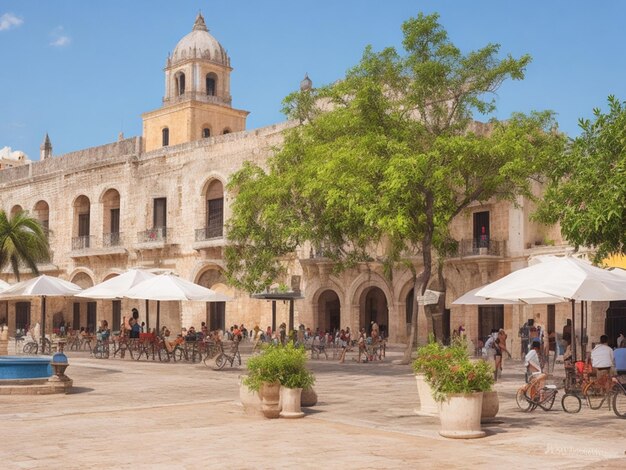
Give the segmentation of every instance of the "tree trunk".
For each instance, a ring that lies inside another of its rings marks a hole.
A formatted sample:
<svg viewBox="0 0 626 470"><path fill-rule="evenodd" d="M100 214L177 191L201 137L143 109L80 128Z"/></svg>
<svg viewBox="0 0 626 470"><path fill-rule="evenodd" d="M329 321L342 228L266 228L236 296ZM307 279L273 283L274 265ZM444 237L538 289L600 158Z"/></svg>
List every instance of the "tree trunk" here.
<svg viewBox="0 0 626 470"><path fill-rule="evenodd" d="M415 277L414 288L414 294L412 318L412 325L410 337L403 356L401 364L409 364L411 361L411 357L417 332L417 322L420 304L417 300L419 296L423 296L430 280L432 268L432 244L433 230L428 229L426 232L422 241L422 247L423 269L419 276ZM427 226L434 228L433 221L432 204L428 202L426 211L427 221ZM427 200L432 201L432 196L427 196ZM422 301L422 309L425 308Z"/></svg>

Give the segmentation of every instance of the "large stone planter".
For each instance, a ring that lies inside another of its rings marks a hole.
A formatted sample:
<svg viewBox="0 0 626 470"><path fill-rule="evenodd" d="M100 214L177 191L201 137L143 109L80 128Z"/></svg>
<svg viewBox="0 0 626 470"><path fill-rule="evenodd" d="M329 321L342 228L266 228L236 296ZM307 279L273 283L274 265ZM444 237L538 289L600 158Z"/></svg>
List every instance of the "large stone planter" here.
<svg viewBox="0 0 626 470"><path fill-rule="evenodd" d="M483 396L482 392L467 394L450 394L445 401L439 403L439 414L441 427L439 433L443 437L459 439L467 439L485 437L485 432L481 430L481 417Z"/></svg>
<svg viewBox="0 0 626 470"><path fill-rule="evenodd" d="M276 382L272 383L263 383L260 391L262 402L261 410L264 416L271 419L278 418L281 410L279 402L280 400L280 382Z"/></svg>
<svg viewBox="0 0 626 470"><path fill-rule="evenodd" d="M481 422L489 422L493 420L496 416L499 410L499 399L497 391L490 391L488 392L483 392L483 396L481 418Z"/></svg>
<svg viewBox="0 0 626 470"><path fill-rule="evenodd" d="M434 400L431 387L426 380L424 374L416 374L415 376L417 385L418 397L419 397L420 407L414 410L417 414L429 416L438 416L438 403Z"/></svg>
<svg viewBox="0 0 626 470"><path fill-rule="evenodd" d="M301 410L301 396L302 388L293 388L281 387L280 391L281 399L281 406L282 410L280 413L280 418L290 418L288 419L300 418L304 416L304 414Z"/></svg>
<svg viewBox="0 0 626 470"><path fill-rule="evenodd" d="M301 407L311 407L317 405L318 398L317 394L313 388L311 387L302 390L301 399Z"/></svg>
<svg viewBox="0 0 626 470"><path fill-rule="evenodd" d="M247 386L242 383L240 383L239 395L243 408L245 414L253 416L264 416L262 412L262 403L261 396L259 391L251 391Z"/></svg>

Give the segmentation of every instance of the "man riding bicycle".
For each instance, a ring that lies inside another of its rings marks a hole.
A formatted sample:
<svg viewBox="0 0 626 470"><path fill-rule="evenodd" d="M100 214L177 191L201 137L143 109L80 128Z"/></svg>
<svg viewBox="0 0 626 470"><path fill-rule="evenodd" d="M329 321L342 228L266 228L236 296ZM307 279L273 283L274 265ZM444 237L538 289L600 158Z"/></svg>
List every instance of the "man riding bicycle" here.
<svg viewBox="0 0 626 470"><path fill-rule="evenodd" d="M525 365L527 369L529 380L528 386L534 383L537 383L538 389L542 390L544 387L547 374L543 373L539 356L539 352L541 348L541 342L538 340L534 340L530 351L525 355Z"/></svg>

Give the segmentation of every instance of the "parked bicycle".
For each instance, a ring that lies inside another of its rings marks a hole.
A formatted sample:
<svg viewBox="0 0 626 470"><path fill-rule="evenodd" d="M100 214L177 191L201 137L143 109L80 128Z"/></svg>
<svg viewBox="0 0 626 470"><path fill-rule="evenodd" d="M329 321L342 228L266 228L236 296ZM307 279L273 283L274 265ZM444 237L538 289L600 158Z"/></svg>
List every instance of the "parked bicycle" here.
<svg viewBox="0 0 626 470"><path fill-rule="evenodd" d="M223 369L226 363L230 363L231 369L234 365L234 362L237 358L239 367L242 363L241 358L239 351L239 340L235 339L232 343L230 352L226 353L223 349L223 346L221 353L216 357L215 362L215 369L219 370ZM222 345L221 341L219 344Z"/></svg>
<svg viewBox="0 0 626 470"><path fill-rule="evenodd" d="M110 347L108 338L104 340L102 339L98 339L95 345L92 350L92 353L95 358L102 359L108 359L110 355Z"/></svg>
<svg viewBox="0 0 626 470"><path fill-rule="evenodd" d="M41 350L41 354L51 354L52 349L52 345L51 341L47 338L45 338L42 345L41 340L35 341L35 340L24 343L23 352L25 354L30 354L34 355L39 353Z"/></svg>
<svg viewBox="0 0 626 470"><path fill-rule="evenodd" d="M626 379L621 376L615 377L606 376L596 379L592 378L585 382L582 390L575 389L571 389L566 392L561 401L561 404L564 410L569 413L577 413L581 410L583 401L593 410L598 410L606 403L609 409L612 409L617 417L626 418Z"/></svg>

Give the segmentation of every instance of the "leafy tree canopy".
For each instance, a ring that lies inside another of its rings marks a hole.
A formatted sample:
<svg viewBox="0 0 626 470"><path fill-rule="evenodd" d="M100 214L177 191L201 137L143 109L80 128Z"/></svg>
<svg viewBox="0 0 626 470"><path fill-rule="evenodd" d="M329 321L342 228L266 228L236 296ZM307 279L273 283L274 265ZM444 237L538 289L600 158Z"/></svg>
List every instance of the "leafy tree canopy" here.
<svg viewBox="0 0 626 470"><path fill-rule="evenodd" d="M594 118L578 120L582 132L579 137L570 142L566 151L553 160L549 173L550 181L547 191L536 215L539 220L546 223L560 223L562 235L577 248L581 246L594 247L596 251L596 261L600 261L610 254L617 253L626 253L626 106L613 96L608 96L609 111L605 114L598 108L593 110Z"/></svg>
<svg viewBox="0 0 626 470"><path fill-rule="evenodd" d="M513 200L519 194L530 195L529 178L541 172L546 161L561 150L563 138L551 131L555 124L551 113L516 114L506 121L477 126L471 119L474 112L489 113L495 109L493 94L506 78L521 79L530 58L499 57L499 45L491 44L465 55L450 42L436 15L420 15L403 23L403 54L390 47L378 53L367 47L359 64L347 72L345 79L311 91L295 93L284 99L286 116L299 123L286 133L284 143L268 162L267 170L248 163L232 177L228 188L236 195L228 235L231 244L226 251L227 271L232 283L249 291L259 291L271 283L281 274L281 261L305 241L324 249L324 255L334 260L338 269L375 258L389 268L402 261L415 270L411 259L421 254L424 267L419 280L424 289L429 281L433 251L445 256L456 246L449 233L450 221L472 202L497 198Z"/></svg>

